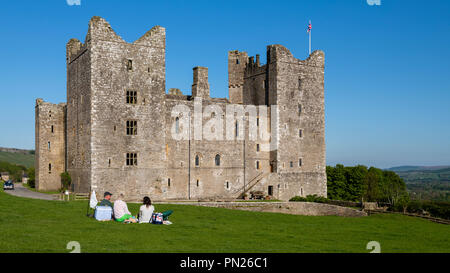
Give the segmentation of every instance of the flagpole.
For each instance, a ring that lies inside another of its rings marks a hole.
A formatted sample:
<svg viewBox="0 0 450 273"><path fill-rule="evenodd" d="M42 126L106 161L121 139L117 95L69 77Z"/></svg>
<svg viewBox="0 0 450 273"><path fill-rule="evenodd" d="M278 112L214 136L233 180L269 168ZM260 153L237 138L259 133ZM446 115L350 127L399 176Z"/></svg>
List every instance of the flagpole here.
<svg viewBox="0 0 450 273"><path fill-rule="evenodd" d="M311 35L312 29L310 29L309 32L309 55L311 55ZM309 22L310 26L311 24L311 19Z"/></svg>

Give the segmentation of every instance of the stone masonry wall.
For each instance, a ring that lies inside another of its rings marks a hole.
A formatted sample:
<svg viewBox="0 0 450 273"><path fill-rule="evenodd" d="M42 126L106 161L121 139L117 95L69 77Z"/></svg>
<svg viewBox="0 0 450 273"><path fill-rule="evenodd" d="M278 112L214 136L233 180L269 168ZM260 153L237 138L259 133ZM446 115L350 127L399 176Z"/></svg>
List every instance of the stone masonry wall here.
<svg viewBox="0 0 450 273"><path fill-rule="evenodd" d="M44 191L52 191L59 190L61 186L60 174L65 171L65 130L66 108L66 104L53 104L45 102L41 99L36 100L35 114L36 126L35 135L36 151L35 155L36 161L35 165L36 177L36 189Z"/></svg>

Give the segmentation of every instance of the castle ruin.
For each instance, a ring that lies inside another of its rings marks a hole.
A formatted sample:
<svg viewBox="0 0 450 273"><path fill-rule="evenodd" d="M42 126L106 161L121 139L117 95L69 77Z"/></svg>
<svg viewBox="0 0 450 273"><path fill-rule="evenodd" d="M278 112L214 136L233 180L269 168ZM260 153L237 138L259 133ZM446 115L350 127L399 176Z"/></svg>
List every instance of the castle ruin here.
<svg viewBox="0 0 450 273"><path fill-rule="evenodd" d="M306 60L298 60L282 45L268 45L266 64L261 64L259 56L249 57L246 52L229 51L228 58L229 98L210 98L207 67L194 67L191 95L185 95L178 89L171 89L166 94L165 77L165 29L157 25L133 43L128 43L118 36L107 22L99 17L92 17L84 44L73 38L66 45L67 77L67 103L57 105L36 99L36 186L38 190L57 190L61 188L60 173L67 171L72 179L72 191L84 193L94 190L100 194L106 191L125 194L127 200L140 200L145 194L156 200L170 200L239 198L253 191L259 191L276 199L287 200L294 196L320 195L326 197L325 128L324 105L324 52L315 50ZM268 128L270 138L261 140L249 138L250 114L246 113L241 121L237 118L231 122L224 116L230 105L266 107L269 114L264 119L261 112L256 112L256 126ZM234 139L225 138L226 130L215 132L224 136L221 140L198 139L198 126L207 124L212 119L226 120L228 128L233 128ZM189 133L187 138L175 139L172 132L181 130ZM178 106L189 111L176 116L173 112ZM201 117L194 117L195 107L200 107ZM266 148L275 143L275 150Z"/></svg>

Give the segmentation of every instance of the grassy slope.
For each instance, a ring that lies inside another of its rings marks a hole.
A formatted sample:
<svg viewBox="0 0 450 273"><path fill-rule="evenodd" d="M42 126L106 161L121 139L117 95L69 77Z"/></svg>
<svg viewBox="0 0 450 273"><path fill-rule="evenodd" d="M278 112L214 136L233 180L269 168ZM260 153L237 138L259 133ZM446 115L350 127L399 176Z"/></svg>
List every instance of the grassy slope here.
<svg viewBox="0 0 450 273"><path fill-rule="evenodd" d="M395 215L376 215L362 218L324 217L314 217L228 210L224 209L177 205L156 205L157 210L173 209L175 213L170 217L174 225L166 226L143 224L122 224L114 222L99 222L85 216L86 202L63 202L36 200L14 197L0 191L0 252L70 252L65 248L69 241L80 241L82 252L370 252L365 248L368 242L373 240L381 242L381 252L450 252L450 227L421 219ZM138 204L130 204L130 211L137 212Z"/></svg>
<svg viewBox="0 0 450 273"><path fill-rule="evenodd" d="M28 167L32 167L34 166L35 156L31 154L12 153L8 152L0 151L0 161L5 161L11 163Z"/></svg>

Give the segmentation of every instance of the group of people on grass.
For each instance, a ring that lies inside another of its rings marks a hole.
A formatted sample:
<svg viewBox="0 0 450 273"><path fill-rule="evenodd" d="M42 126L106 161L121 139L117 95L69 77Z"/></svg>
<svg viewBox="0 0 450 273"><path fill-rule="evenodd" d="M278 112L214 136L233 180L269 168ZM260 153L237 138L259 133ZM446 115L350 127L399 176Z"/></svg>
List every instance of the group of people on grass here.
<svg viewBox="0 0 450 273"><path fill-rule="evenodd" d="M143 197L143 202L136 217L128 210L128 207L125 201L123 201L124 195L120 193L114 204L110 201L111 199L112 193L108 192L104 192L104 199L100 202L99 206L110 206L113 210L113 217L116 221L120 222L141 223L150 223L152 219L152 216L155 210L154 206L152 204L151 199L147 196ZM174 212L171 209L162 213L163 215L163 221L168 221L168 217Z"/></svg>

